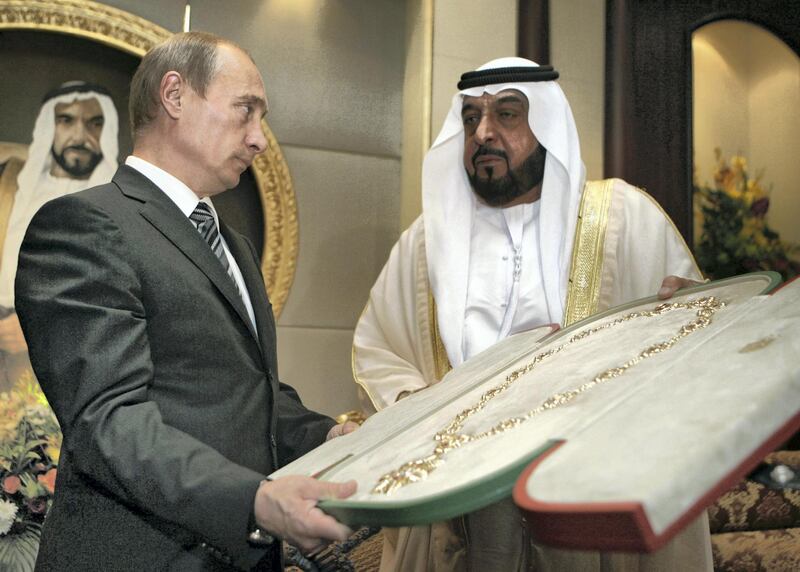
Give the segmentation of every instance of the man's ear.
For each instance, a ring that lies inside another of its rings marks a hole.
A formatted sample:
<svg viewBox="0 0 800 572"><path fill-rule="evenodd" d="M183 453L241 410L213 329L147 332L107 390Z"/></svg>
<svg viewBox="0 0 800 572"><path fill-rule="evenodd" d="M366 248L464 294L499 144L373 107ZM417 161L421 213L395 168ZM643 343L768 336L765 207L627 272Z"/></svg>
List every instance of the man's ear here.
<svg viewBox="0 0 800 572"><path fill-rule="evenodd" d="M174 71L169 71L163 76L160 84L159 95L161 104L168 116L173 119L178 119L182 111L182 98L188 87L186 83L178 72Z"/></svg>

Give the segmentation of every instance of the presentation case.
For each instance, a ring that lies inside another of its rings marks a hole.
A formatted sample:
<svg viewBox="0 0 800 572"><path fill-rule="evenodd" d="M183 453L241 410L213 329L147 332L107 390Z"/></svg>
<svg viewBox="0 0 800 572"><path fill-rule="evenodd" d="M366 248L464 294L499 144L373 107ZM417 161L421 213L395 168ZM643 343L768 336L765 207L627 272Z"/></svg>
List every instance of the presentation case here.
<svg viewBox="0 0 800 572"><path fill-rule="evenodd" d="M346 524L392 526L424 524L470 512L513 494L538 542L563 548L638 551L656 551L759 462L760 458L800 428L800 280L769 294L779 281L774 273L754 273L682 290L671 300L644 299L609 310L562 330L542 328L508 338L451 371L441 382L373 415L355 433L330 441L270 476L305 474L332 481L357 480L358 492L348 499L323 501L319 506Z"/></svg>

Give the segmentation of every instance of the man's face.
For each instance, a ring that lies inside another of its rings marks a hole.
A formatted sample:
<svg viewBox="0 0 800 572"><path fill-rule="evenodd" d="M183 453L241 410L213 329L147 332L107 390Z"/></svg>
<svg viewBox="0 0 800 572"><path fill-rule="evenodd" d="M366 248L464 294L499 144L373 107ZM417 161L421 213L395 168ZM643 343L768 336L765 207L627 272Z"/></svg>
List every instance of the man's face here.
<svg viewBox="0 0 800 572"><path fill-rule="evenodd" d="M104 116L97 98L93 98L69 103L57 103L54 109L55 121L54 137L51 151L54 161L50 171L53 176L87 180L102 158L100 138L104 124Z"/></svg>
<svg viewBox="0 0 800 572"><path fill-rule="evenodd" d="M462 119L465 136L463 161L469 179L475 192L486 203L492 206L509 206L538 198L544 170L545 149L539 143L531 131L528 121L529 104L525 95L516 90L504 90L494 95L485 93L479 97L464 96L462 107Z"/></svg>
<svg viewBox="0 0 800 572"><path fill-rule="evenodd" d="M210 196L236 186L242 172L248 168L256 155L264 151L266 147L266 140L261 127L261 121L267 110L266 94L260 74L248 55L235 48L224 44L218 47L218 70L206 91L205 98L201 97L189 87L181 102L184 107L178 143L189 168L186 182L198 196Z"/></svg>

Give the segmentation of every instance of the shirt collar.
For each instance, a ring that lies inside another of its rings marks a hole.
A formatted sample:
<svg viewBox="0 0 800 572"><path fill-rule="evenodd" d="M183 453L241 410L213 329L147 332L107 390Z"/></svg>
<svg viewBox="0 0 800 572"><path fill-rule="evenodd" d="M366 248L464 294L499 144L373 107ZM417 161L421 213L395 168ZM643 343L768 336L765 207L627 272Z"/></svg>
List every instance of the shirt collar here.
<svg viewBox="0 0 800 572"><path fill-rule="evenodd" d="M125 159L125 164L139 172L152 182L170 198L187 218L194 210L200 201L209 205L217 225L219 225L218 215L209 197L200 198L184 183L166 171L139 157L131 155Z"/></svg>

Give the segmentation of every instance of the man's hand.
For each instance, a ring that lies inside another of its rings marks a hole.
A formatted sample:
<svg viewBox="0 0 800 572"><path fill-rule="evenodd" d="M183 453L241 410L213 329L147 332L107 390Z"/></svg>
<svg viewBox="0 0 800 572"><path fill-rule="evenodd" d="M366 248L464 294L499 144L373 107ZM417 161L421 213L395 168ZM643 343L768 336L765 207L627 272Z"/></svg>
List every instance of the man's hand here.
<svg viewBox="0 0 800 572"><path fill-rule="evenodd" d="M0 321L0 349L8 353L13 354L22 352L28 349L19 321L18 315L14 312Z"/></svg>
<svg viewBox="0 0 800 572"><path fill-rule="evenodd" d="M306 553L316 552L331 541L343 541L353 533L350 529L322 511L316 506L319 499L349 498L356 490L356 481L341 483L323 482L309 477L299 476L288 476L271 481L264 481L258 488L255 499L254 512L257 525L264 530L296 546Z"/></svg>
<svg viewBox="0 0 800 572"><path fill-rule="evenodd" d="M342 436L352 432L358 429L359 425L352 421L348 421L344 423L336 425L330 429L326 437L326 441L330 440L334 438Z"/></svg>
<svg viewBox="0 0 800 572"><path fill-rule="evenodd" d="M664 278L657 295L659 299L667 299L672 297L678 289L701 284L701 282L677 276L672 275Z"/></svg>

